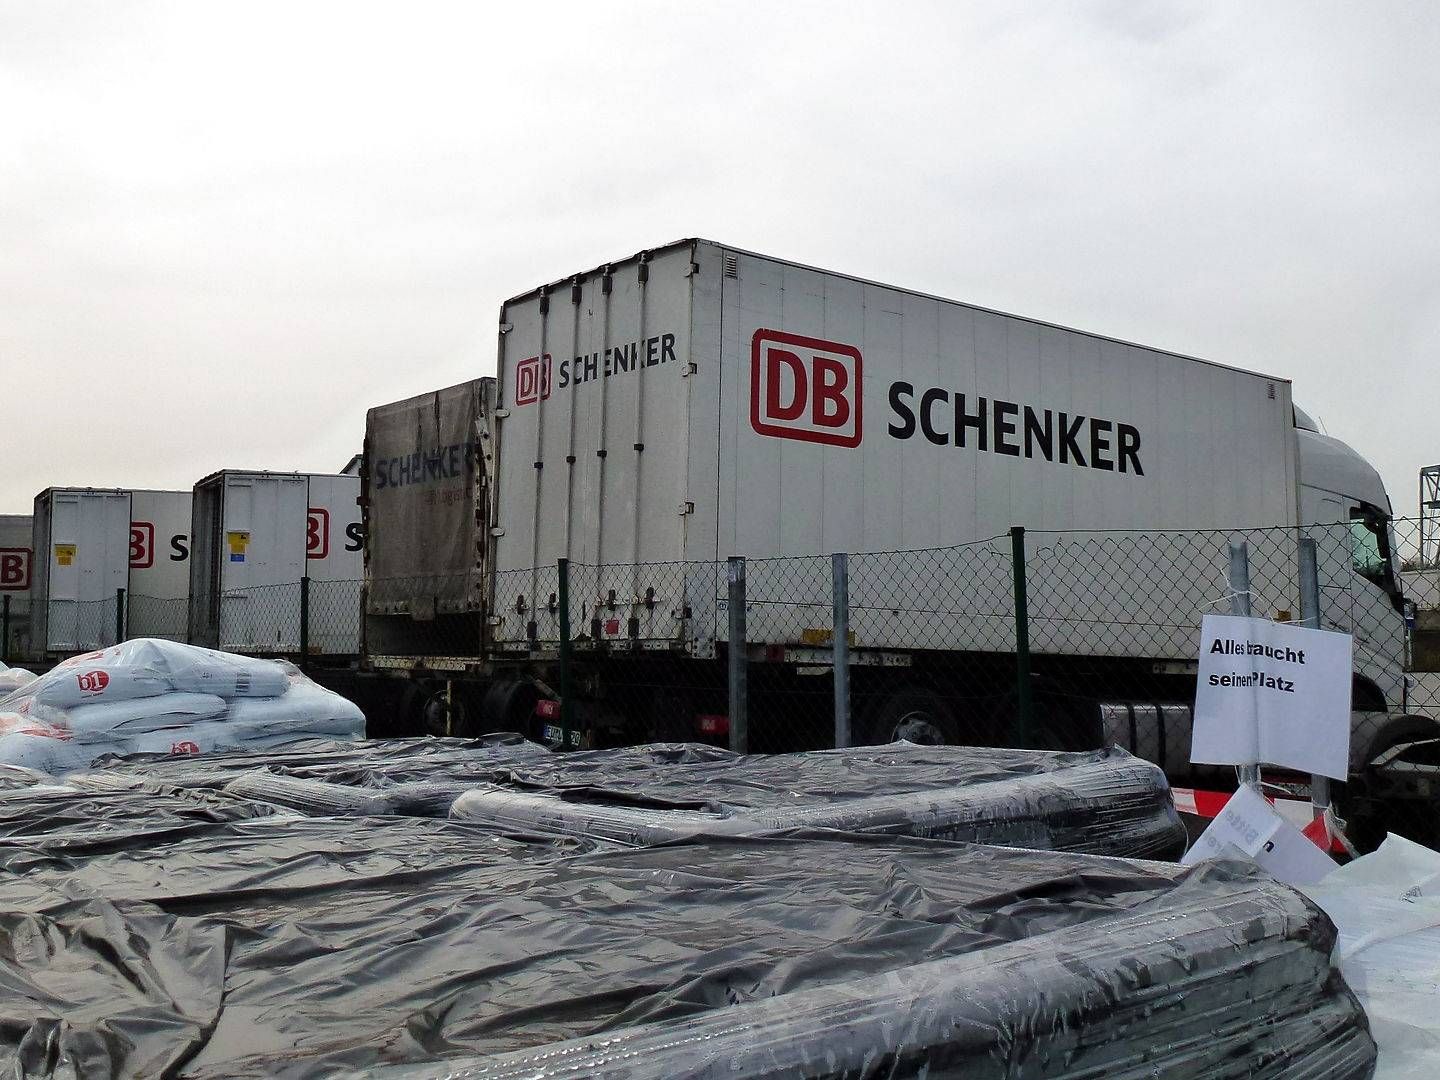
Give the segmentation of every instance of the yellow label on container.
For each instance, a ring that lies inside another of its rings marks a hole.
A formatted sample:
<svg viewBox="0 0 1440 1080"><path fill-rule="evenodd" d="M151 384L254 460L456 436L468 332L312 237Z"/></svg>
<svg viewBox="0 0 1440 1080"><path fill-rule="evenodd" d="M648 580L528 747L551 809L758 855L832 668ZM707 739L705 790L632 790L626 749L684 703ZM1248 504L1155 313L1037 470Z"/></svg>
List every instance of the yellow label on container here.
<svg viewBox="0 0 1440 1080"><path fill-rule="evenodd" d="M77 552L77 545L73 544L54 544L54 552L56 561L59 566L69 566L73 565Z"/></svg>
<svg viewBox="0 0 1440 1080"><path fill-rule="evenodd" d="M229 556L229 560L233 562L244 562L251 534L247 531L231 531L226 533Z"/></svg>

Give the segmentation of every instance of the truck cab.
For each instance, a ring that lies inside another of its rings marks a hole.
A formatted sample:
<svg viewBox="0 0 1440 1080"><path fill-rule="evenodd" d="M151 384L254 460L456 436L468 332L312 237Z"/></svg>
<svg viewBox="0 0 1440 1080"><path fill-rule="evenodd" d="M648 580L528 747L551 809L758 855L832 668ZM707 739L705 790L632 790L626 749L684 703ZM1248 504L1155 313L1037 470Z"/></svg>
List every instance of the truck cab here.
<svg viewBox="0 0 1440 1080"><path fill-rule="evenodd" d="M1323 626L1353 635L1355 681L1353 698L1355 711L1404 713L1406 706L1404 601L1399 578L1391 523L1392 507L1378 471L1348 444L1321 431L1312 417L1297 406L1294 411L1300 470L1300 523L1317 539L1321 562Z"/></svg>

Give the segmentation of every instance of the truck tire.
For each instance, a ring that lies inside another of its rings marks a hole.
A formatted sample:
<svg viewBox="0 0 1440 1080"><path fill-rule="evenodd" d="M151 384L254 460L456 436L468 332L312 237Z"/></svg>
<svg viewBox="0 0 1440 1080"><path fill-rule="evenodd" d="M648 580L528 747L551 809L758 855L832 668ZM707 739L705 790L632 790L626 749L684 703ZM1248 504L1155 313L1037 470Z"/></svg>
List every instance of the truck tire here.
<svg viewBox="0 0 1440 1080"><path fill-rule="evenodd" d="M864 741L873 746L904 740L922 745L957 745L959 741L959 727L953 711L937 693L923 687L905 686L888 694L878 703L863 729Z"/></svg>
<svg viewBox="0 0 1440 1080"><path fill-rule="evenodd" d="M1361 854L1373 850L1390 831L1433 848L1440 840L1440 816L1433 791L1415 793L1414 797L1403 796L1397 799L1371 770L1384 762L1391 751L1411 743L1440 739L1440 724L1428 716L1404 715L1386 721L1372 737L1360 743L1362 749L1351 757L1351 776L1347 784L1332 786L1332 798L1337 812L1347 823L1347 834ZM1437 760L1425 762L1440 767L1440 755Z"/></svg>
<svg viewBox="0 0 1440 1080"><path fill-rule="evenodd" d="M514 732L530 737L539 737L541 724L535 718L535 707L540 698L540 691L531 681L523 679L501 679L491 684L485 691L481 704L480 717L482 730L486 732Z"/></svg>

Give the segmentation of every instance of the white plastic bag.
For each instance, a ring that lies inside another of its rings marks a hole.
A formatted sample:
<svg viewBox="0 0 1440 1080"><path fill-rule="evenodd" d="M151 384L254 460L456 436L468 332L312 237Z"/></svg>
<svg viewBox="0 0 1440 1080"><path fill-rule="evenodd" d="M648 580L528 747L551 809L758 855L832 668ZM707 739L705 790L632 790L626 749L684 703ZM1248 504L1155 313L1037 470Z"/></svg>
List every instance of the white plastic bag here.
<svg viewBox="0 0 1440 1080"><path fill-rule="evenodd" d="M1329 874L1323 881L1301 889L1333 919L1340 933L1336 951L1342 973L1366 1011L1380 1052L1374 1080L1433 1080L1440 1075L1440 905L1440 853L1391 834L1378 849Z"/></svg>
<svg viewBox="0 0 1440 1080"><path fill-rule="evenodd" d="M63 723L77 741L120 738L144 732L193 724L218 718L224 715L229 707L227 702L218 696L194 693L169 693L154 698L83 705L68 710Z"/></svg>
<svg viewBox="0 0 1440 1080"><path fill-rule="evenodd" d="M9 668L0 663L0 699L4 697L35 680L36 674L22 668Z"/></svg>
<svg viewBox="0 0 1440 1080"><path fill-rule="evenodd" d="M364 736L365 715L353 702L302 677L283 696L274 698L235 700L230 706L227 719L229 723L243 724L255 731L275 734L301 729L318 734L350 736Z"/></svg>

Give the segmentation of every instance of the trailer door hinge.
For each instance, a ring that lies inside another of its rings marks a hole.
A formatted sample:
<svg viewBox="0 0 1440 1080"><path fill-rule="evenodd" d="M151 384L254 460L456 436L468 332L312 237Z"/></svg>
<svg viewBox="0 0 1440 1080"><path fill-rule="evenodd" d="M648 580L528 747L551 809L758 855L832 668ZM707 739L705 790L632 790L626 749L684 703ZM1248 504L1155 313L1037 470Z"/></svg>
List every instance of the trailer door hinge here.
<svg viewBox="0 0 1440 1080"><path fill-rule="evenodd" d="M698 263L692 261L689 264L684 274L685 277L696 276L700 271L700 267Z"/></svg>
<svg viewBox="0 0 1440 1080"><path fill-rule="evenodd" d="M510 333L513 329L513 324L509 322L502 322L499 325L499 332L503 334Z"/></svg>
<svg viewBox="0 0 1440 1080"><path fill-rule="evenodd" d="M681 377L684 378L696 374L698 371L698 364L694 362L687 362L681 371Z"/></svg>
<svg viewBox="0 0 1440 1080"><path fill-rule="evenodd" d="M500 526L492 526L489 531L489 534L493 537L502 537L505 533L505 529Z"/></svg>
<svg viewBox="0 0 1440 1080"><path fill-rule="evenodd" d="M694 512L695 506L693 501L686 501L679 503L678 510L678 515L686 515Z"/></svg>
<svg viewBox="0 0 1440 1080"><path fill-rule="evenodd" d="M510 410L506 408L497 408L492 412L492 417L497 420L502 420L509 417L511 414Z"/></svg>

